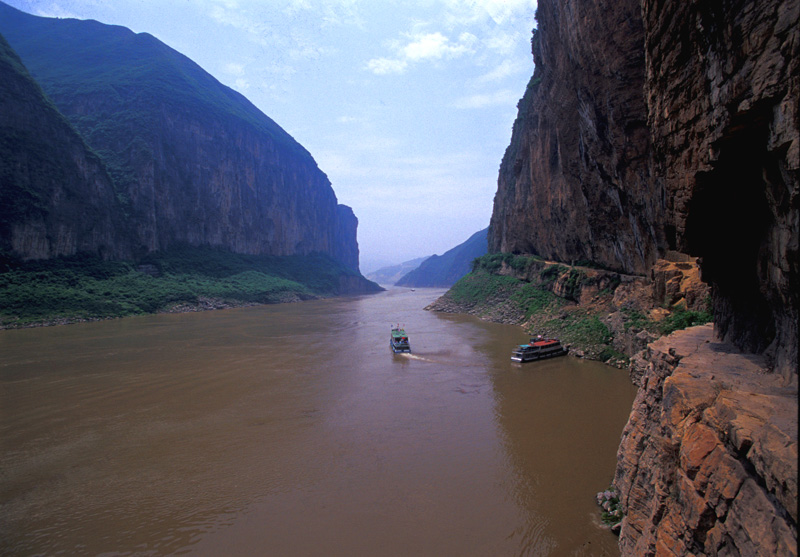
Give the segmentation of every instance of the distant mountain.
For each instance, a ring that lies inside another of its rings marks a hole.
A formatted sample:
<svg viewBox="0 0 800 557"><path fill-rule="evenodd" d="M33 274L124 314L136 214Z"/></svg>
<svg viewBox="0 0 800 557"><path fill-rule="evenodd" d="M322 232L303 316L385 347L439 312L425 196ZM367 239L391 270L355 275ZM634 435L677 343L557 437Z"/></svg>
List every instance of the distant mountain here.
<svg viewBox="0 0 800 557"><path fill-rule="evenodd" d="M487 228L476 233L463 243L440 256L436 255L432 256L426 260L416 269L410 272L395 283L397 286L420 287L447 287L451 286L470 271L471 261L487 253Z"/></svg>
<svg viewBox="0 0 800 557"><path fill-rule="evenodd" d="M306 149L243 96L220 83L198 65L150 35L92 21L43 18L26 14L0 2L0 30L38 84L103 162L113 183L116 198L124 210L123 224L137 255L179 245L212 246L243 254L274 255L325 254L353 269L358 270L357 220L350 208L339 204L330 183ZM35 249L19 253L26 258L39 256ZM35 235L17 245L34 245ZM107 240L99 237L96 248Z"/></svg>
<svg viewBox="0 0 800 557"><path fill-rule="evenodd" d="M399 280L407 274L417 268L426 260L431 256L413 259L400 264L381 268L373 272L366 275L367 278L380 284L387 285L393 285Z"/></svg>

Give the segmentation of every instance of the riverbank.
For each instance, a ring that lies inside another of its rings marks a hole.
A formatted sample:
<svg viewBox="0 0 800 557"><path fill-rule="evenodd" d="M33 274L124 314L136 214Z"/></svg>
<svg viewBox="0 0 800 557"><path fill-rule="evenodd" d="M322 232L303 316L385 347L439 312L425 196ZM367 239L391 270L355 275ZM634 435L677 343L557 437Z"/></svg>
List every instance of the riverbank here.
<svg viewBox="0 0 800 557"><path fill-rule="evenodd" d="M471 273L460 280L443 296L428 306L427 310L449 313L467 313L489 321L520 325L529 333L556 337L569 347L572 355L598 360L619 368L627 368L632 358L654 340L676 330L710 321L708 288L700 279L696 262L681 254L674 253L656 264L651 277L634 276L584 265L568 265L547 261L531 255L491 254L476 260Z"/></svg>
<svg viewBox="0 0 800 557"><path fill-rule="evenodd" d="M277 257L236 254L208 248L182 248L151 254L138 261L105 261L96 256L81 255L51 260L23 262L4 259L0 266L0 329L57 325L156 313L173 313L290 302L380 291L381 287L342 265L322 255Z"/></svg>
<svg viewBox="0 0 800 557"><path fill-rule="evenodd" d="M529 333L560 337L571 349L572 355L599 360L627 370L639 390L619 446L614 484L621 506L620 548L623 555L744 554L797 555L797 423L798 385L770 371L765 357L745 354L733 346L715 339L708 309L709 290L701 281L696 261L677 253L657 262L649 277L627 276L610 271L548 262L532 257L497 254L478 260L472 272L426 310L471 314L490 321L521 325Z"/></svg>
<svg viewBox="0 0 800 557"><path fill-rule="evenodd" d="M199 297L196 302L183 302L149 313L160 314L171 314L218 310L263 305L259 303ZM35 321L14 320L0 321L0 330L43 327L66 325L78 323L93 322L123 318L128 316L82 317L78 316L68 317L60 317ZM289 303L301 301L305 299L320 299L320 297L301 298L296 296L272 303Z"/></svg>

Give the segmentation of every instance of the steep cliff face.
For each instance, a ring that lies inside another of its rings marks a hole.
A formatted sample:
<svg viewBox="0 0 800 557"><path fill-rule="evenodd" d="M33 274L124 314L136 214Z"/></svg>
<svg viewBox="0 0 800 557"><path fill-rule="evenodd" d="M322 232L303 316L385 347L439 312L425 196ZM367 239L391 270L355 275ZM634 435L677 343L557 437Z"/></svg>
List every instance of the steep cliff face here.
<svg viewBox="0 0 800 557"><path fill-rule="evenodd" d="M193 62L151 36L91 21L61 20L34 17L0 4L0 27L55 105L71 120L90 146L102 157L123 198L137 255L181 244L208 245L248 254L286 255L324 253L357 270L358 250L355 235L357 221L348 208L339 206L329 181L309 153L281 128L238 93L222 85Z"/></svg>
<svg viewBox="0 0 800 557"><path fill-rule="evenodd" d="M716 327L721 337L750 352L766 352L775 367L791 377L797 370L800 277L799 228L800 127L798 121L800 71L799 4L793 0L773 0L757 3L735 0L716 3L629 0L606 6L582 0L540 1L533 43L536 71L520 104L511 142L502 162L490 231L490 251L532 253L565 262L587 259L604 266L644 275L668 248L700 257L704 280L712 285Z"/></svg>
<svg viewBox="0 0 800 557"><path fill-rule="evenodd" d="M336 235L333 239L332 246L332 257L346 265L349 268L353 270L359 270L359 250L357 240L357 236L358 220L352 209L348 206L339 204L337 208L337 222L334 228Z"/></svg>
<svg viewBox="0 0 800 557"><path fill-rule="evenodd" d="M658 174L664 176L667 193L667 239L672 246L702 258L703 278L713 286L716 327L721 336L747 351L766 352L788 376L797 373L798 297L800 290L799 220L800 194L800 130L798 106L800 95L800 2L771 0L756 3L736 0L713 3L644 0L642 5L646 34L647 71L646 94Z"/></svg>
<svg viewBox="0 0 800 557"><path fill-rule="evenodd" d="M520 105L510 145L502 161L489 235L489 251L530 253L565 262L586 260L629 273L646 274L664 246L663 233L664 198L662 182L653 176L646 106L642 92L644 84L644 32L639 1L626 0L608 5L582 0L570 0L563 2L539 2L537 15L538 27L532 43L536 70Z"/></svg>
<svg viewBox="0 0 800 557"><path fill-rule="evenodd" d="M83 251L98 252L106 257L124 257L130 255L130 247L120 226L122 214L111 180L99 158L91 152L75 130L46 97L4 38L0 35L0 251L22 254L29 258L49 258Z"/></svg>

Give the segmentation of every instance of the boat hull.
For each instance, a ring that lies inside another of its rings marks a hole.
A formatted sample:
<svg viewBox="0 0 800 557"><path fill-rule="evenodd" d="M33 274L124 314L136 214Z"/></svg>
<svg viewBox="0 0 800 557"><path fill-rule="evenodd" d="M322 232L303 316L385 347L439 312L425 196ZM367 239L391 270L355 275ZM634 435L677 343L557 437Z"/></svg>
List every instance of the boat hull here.
<svg viewBox="0 0 800 557"><path fill-rule="evenodd" d="M394 353L410 353L411 351L410 346L406 345L399 345L399 346L394 343L390 341L390 347Z"/></svg>
<svg viewBox="0 0 800 557"><path fill-rule="evenodd" d="M522 363L552 358L567 355L568 353L568 349L562 347L560 350L543 353L535 353L521 354L515 353L511 355L511 360L517 362Z"/></svg>

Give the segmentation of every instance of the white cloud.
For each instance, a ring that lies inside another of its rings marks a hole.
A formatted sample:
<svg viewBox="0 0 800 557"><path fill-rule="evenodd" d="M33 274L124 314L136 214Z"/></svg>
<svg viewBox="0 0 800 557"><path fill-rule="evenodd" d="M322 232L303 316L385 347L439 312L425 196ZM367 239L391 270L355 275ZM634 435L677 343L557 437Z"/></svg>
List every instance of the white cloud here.
<svg viewBox="0 0 800 557"><path fill-rule="evenodd" d="M524 72L530 73L530 69L524 66L514 59L505 59L497 66L492 70L479 77L477 80L478 83L488 83L501 81L509 76Z"/></svg>
<svg viewBox="0 0 800 557"><path fill-rule="evenodd" d="M244 12L234 10L229 4L224 7L218 6L213 6L209 12L209 16L217 22L240 30L246 33L248 39L263 46L267 45L268 41L264 38L265 32L264 26Z"/></svg>
<svg viewBox="0 0 800 557"><path fill-rule="evenodd" d="M50 3L51 4L30 9L30 12L41 17L59 18L66 19L68 18L73 19L81 19L81 16L63 7L57 2Z"/></svg>
<svg viewBox="0 0 800 557"><path fill-rule="evenodd" d="M513 52L517 43L520 39L519 33L512 34L500 31L498 31L486 38L484 41L488 49L496 52L502 55L508 55Z"/></svg>
<svg viewBox="0 0 800 557"><path fill-rule="evenodd" d="M373 58L367 62L367 69L378 75L393 73L403 73L413 63L425 61L457 58L473 52L478 39L474 34L467 32L462 32L458 37L457 41L452 41L446 36L439 32L427 33L418 33L406 34L406 44L396 41L391 42L398 55L394 58Z"/></svg>
<svg viewBox="0 0 800 557"><path fill-rule="evenodd" d="M372 59L367 62L367 69L378 75L383 75L395 73L398 74L403 73L409 64L404 60L396 60L385 58L375 58L377 59Z"/></svg>
<svg viewBox="0 0 800 557"><path fill-rule="evenodd" d="M484 108L488 106L515 106L520 97L520 93L510 90L501 90L493 93L485 94L478 94L460 98L453 103L454 108L465 109L473 109Z"/></svg>
<svg viewBox="0 0 800 557"><path fill-rule="evenodd" d="M229 74L236 76L240 76L244 75L244 66L239 63L227 63L224 67L224 71Z"/></svg>
<svg viewBox="0 0 800 557"><path fill-rule="evenodd" d="M441 9L427 19L413 19L408 22L408 31L384 43L384 47L390 49L390 55L372 57L366 64L366 69L378 75L403 73L415 65L427 62L437 62L471 56L475 65L485 65L498 56L508 57L514 55L527 35L519 31L519 22L524 21L533 27L536 0L440 0ZM498 71L510 71L509 67Z"/></svg>
<svg viewBox="0 0 800 557"><path fill-rule="evenodd" d="M536 0L445 0L448 22L452 25L467 25L490 19L494 24L501 25L516 17L529 15L532 19L537 4Z"/></svg>
<svg viewBox="0 0 800 557"><path fill-rule="evenodd" d="M439 59L447 57L457 57L462 55L471 51L476 40L475 36L469 33L463 33L460 35L457 43L451 43L448 38L438 32L433 33L419 34L412 37L412 41L402 48L401 54L406 59L410 61L416 61L428 59Z"/></svg>
<svg viewBox="0 0 800 557"><path fill-rule="evenodd" d="M319 20L323 26L329 25L334 26L348 25L363 26L364 22L359 10L359 0L291 0L282 11L291 18L313 18ZM263 0L254 0L258 3Z"/></svg>

